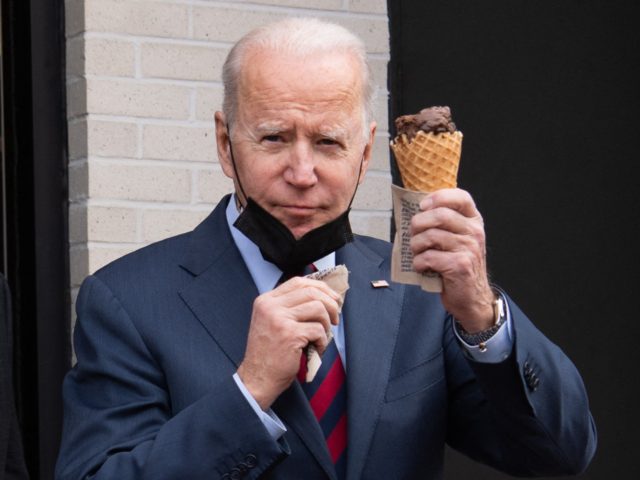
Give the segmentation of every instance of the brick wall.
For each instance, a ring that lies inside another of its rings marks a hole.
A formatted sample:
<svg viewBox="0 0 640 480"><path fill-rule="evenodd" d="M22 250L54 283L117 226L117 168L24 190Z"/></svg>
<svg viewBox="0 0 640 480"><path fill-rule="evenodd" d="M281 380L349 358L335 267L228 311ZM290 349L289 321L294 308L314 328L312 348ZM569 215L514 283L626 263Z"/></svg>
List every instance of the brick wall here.
<svg viewBox="0 0 640 480"><path fill-rule="evenodd" d="M66 0L68 119L69 123L70 239L71 278L73 297L84 277L110 261L145 244L191 229L209 213L223 194L232 191L232 182L223 175L216 156L213 111L221 109L222 87L220 79L223 60L232 43L253 27L290 15L306 15L326 18L346 26L366 42L379 92L376 113L379 129L373 162L367 178L357 194L351 219L355 231L388 239L390 210L388 151L386 69L389 54L386 0L245 0L227 1L199 0Z"/></svg>

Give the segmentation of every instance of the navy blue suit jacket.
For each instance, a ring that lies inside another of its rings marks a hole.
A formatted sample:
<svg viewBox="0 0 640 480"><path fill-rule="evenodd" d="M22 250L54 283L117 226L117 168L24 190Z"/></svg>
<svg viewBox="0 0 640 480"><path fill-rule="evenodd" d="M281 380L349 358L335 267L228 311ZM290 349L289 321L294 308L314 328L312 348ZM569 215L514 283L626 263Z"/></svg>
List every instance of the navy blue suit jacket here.
<svg viewBox="0 0 640 480"><path fill-rule="evenodd" d="M231 236L225 219L226 197L211 215L192 232L151 245L113 263L85 280L78 298L75 346L78 362L64 382L65 416L63 441L57 467L58 479L210 479L215 478L332 479L336 476L320 430L298 383L294 382L272 407L288 428L281 441L273 441L231 378L243 357L256 288ZM346 340L348 396L348 479L440 479L445 442L481 461L515 474L571 473L583 469L595 451L595 433L582 381L571 362L529 322L516 305L510 302L516 340L511 359L496 365L477 364L466 358L456 340L438 295L424 293L419 288L391 283L389 288L372 289L371 280L390 279L390 244L361 236L337 252L336 263L345 263L350 272L350 285L343 311Z"/></svg>

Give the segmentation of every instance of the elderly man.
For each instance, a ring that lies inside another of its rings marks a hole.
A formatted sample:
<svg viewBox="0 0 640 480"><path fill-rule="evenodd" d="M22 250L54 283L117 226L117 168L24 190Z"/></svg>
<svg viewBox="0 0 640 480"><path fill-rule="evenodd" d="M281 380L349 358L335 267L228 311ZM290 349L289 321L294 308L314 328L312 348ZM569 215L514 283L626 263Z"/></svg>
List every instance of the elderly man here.
<svg viewBox="0 0 640 480"><path fill-rule="evenodd" d="M534 327L506 295L491 288L486 276L483 222L469 194L457 189L441 191L426 198L412 224L416 269L440 271L444 281L443 295L428 294L414 287L391 283L385 288L373 288L371 280L389 279L389 243L350 234L348 211L369 164L376 125L371 116L372 90L362 42L341 27L307 19L286 20L251 32L232 49L224 68L225 97L223 111L215 114L218 155L225 174L234 180L236 195L224 198L211 215L192 232L152 245L111 264L86 280L78 299L75 344L78 362L65 381L65 428L56 478L133 479L269 478L278 479L441 479L444 442L481 461L517 475L567 474L583 471L595 450L595 433L581 379L570 361ZM341 263L348 267L350 287L341 313L338 294L322 282L299 276L309 267L321 270ZM323 354L322 366L312 384L299 377L303 354L311 343ZM483 338L483 348L474 345L474 337Z"/></svg>

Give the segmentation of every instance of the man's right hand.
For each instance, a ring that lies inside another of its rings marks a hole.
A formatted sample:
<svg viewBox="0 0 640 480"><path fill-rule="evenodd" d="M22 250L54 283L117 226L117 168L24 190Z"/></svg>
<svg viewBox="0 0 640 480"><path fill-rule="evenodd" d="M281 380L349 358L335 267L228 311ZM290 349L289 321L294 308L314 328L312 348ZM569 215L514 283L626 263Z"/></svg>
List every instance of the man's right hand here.
<svg viewBox="0 0 640 480"><path fill-rule="evenodd" d="M288 388L299 371L302 352L309 343L313 343L321 355L329 342L327 335L332 324L337 325L339 321L339 304L340 296L323 282L302 277L294 277L271 291L257 297L254 303L245 356L237 372L245 386L263 410L267 410L282 392Z"/></svg>

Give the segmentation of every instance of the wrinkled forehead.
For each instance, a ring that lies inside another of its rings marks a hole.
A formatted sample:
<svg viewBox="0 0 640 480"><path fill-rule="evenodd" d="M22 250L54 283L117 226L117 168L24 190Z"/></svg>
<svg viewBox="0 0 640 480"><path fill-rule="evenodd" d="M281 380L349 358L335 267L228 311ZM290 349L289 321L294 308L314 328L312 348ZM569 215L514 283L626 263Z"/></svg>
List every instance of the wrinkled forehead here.
<svg viewBox="0 0 640 480"><path fill-rule="evenodd" d="M360 64L352 53L344 51L317 52L303 55L299 54L295 55L284 52L255 48L246 53L239 77L237 105L249 104L257 102L282 101L298 102L322 108L325 103L342 102L345 109L364 108L363 77Z"/></svg>

